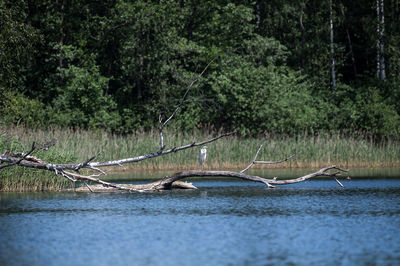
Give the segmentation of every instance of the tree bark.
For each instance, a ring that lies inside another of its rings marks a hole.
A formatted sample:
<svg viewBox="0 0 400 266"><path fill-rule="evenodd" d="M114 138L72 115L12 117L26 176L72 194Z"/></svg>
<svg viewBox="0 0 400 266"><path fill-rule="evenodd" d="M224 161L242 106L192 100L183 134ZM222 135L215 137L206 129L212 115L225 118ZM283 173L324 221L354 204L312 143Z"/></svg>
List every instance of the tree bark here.
<svg viewBox="0 0 400 266"><path fill-rule="evenodd" d="M61 49L61 48L64 44L64 34L65 36L64 29L64 25L65 9L65 5L64 0L61 0L60 20L60 37L59 42L60 48L59 63L59 67L62 68L63 66L63 53Z"/></svg>
<svg viewBox="0 0 400 266"><path fill-rule="evenodd" d="M113 192L121 191L136 192L157 191L168 190L176 188L177 189L197 189L191 183L181 182L182 179L193 177L199 178L203 177L228 178L238 178L247 181L259 182L265 185L269 188L275 188L276 185L284 185L302 182L315 177L332 177L342 188L343 186L337 179L341 172L346 172L347 170L341 169L334 165L320 169L321 170L296 178L279 180L278 178L268 179L259 176L249 175L240 172L224 171L214 171L192 170L180 172L174 174L170 176L167 176L158 181L147 184L133 185L126 184L119 186L110 186L106 184L90 186L90 191L94 192L115 191ZM88 189L81 187L74 191L88 192ZM328 172L331 170L335 170L335 172Z"/></svg>
<svg viewBox="0 0 400 266"><path fill-rule="evenodd" d="M341 3L341 13L343 17L346 34L347 40L348 42L350 55L352 63L353 71L354 75L354 79L357 80L357 68L354 54L353 49L352 41L351 38L349 28L346 17L343 3Z"/></svg>
<svg viewBox="0 0 400 266"><path fill-rule="evenodd" d="M303 0L300 4L300 8L301 8L300 12L300 16L299 20L301 31L301 47L300 58L300 62L301 70L302 74L305 74L304 60L305 42L305 30L303 22L303 17L304 13L305 3Z"/></svg>
<svg viewBox="0 0 400 266"><path fill-rule="evenodd" d="M330 40L331 58L332 61L331 66L331 74L332 90L335 91L336 91L336 86L335 67L334 46L334 34L333 15L332 0L330 0Z"/></svg>
<svg viewBox="0 0 400 266"><path fill-rule="evenodd" d="M385 63L384 52L384 0L376 0L377 25L377 45L376 50L377 48L376 62L377 60L376 71L377 71L376 75L378 79L384 82L386 81Z"/></svg>
<svg viewBox="0 0 400 266"><path fill-rule="evenodd" d="M380 0L380 12L381 18L380 25L381 23L381 28L380 35L381 33L380 40L380 67L381 65L380 74L380 78L384 83L386 80L385 60L384 55L385 57L384 48L384 31L385 27L384 20L384 0Z"/></svg>
<svg viewBox="0 0 400 266"><path fill-rule="evenodd" d="M256 32L260 32L261 17L260 6L260 2L261 1L257 0L255 4L255 10L256 22L256 26L255 28Z"/></svg>

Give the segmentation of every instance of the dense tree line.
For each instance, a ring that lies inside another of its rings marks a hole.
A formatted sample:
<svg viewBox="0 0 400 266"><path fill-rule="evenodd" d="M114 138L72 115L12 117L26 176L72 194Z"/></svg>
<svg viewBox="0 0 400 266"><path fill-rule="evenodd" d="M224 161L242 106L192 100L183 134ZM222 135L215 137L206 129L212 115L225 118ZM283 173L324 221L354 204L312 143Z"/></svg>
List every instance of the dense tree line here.
<svg viewBox="0 0 400 266"><path fill-rule="evenodd" d="M331 0L227 1L221 0L139 1L117 0L0 0L0 120L6 123L22 123L34 127L46 127L52 125L86 128L105 128L121 133L157 126L159 116L170 114L181 98L188 84L208 63L213 61L201 80L190 92L190 96L175 121L176 127L182 130L207 127L235 129L245 135L276 131L291 134L310 130L314 131L325 130L363 131L380 136L399 136L400 130L400 0L359 0L351 1Z"/></svg>

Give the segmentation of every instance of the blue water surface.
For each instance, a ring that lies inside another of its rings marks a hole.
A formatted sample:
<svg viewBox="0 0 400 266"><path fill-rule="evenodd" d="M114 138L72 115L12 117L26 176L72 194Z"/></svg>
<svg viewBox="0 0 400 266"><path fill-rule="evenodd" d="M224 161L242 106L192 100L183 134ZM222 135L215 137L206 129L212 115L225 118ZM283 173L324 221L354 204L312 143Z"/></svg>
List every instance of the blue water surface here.
<svg viewBox="0 0 400 266"><path fill-rule="evenodd" d="M345 188L340 188L333 180L313 180L269 190L260 184L238 181L195 181L198 190L142 193L0 193L0 265L400 265L400 179L386 179L355 180L343 181Z"/></svg>

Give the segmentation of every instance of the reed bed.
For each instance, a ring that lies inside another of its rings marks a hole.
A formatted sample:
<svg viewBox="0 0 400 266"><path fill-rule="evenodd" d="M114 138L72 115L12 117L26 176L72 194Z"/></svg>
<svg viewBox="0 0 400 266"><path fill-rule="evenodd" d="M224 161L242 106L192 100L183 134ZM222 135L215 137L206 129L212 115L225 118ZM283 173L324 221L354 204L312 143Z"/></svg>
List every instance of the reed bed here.
<svg viewBox="0 0 400 266"><path fill-rule="evenodd" d="M267 138L262 149L259 154L258 160L279 160L287 157L292 154L297 155L287 162L273 165L254 165L255 168L279 167L286 168L316 168L334 164L345 168L356 167L399 167L400 157L400 142L390 139L378 142L361 134L349 137L339 133L331 134L326 133L314 134L305 133L297 136L288 136L274 135ZM35 141L40 143L55 138L59 142L47 152L41 152L35 155L50 162L65 163L81 162L92 156L96 156L96 161L101 161L133 157L153 152L159 150L159 138L158 131L142 132L123 136L115 135L103 130L92 131L52 128L48 130L30 130L26 128L14 126L8 127L3 126L0 130L0 148L4 149L9 147L13 150L28 151L32 142ZM250 163L263 140L258 138L243 138L232 136L215 141L207 145L207 159L204 169L241 169ZM199 169L198 158L200 147L194 148L120 167L114 167L111 171L141 171ZM39 174L29 169L24 169L22 173L14 170L0 170L1 191L6 187L16 191L16 181L10 177L2 178L3 175L10 176L21 175L27 178L31 176L29 181L40 190L47 186L51 187L56 190L65 186L65 181L61 178L54 184L54 177L50 172L48 179L38 178L34 178ZM198 131L182 132L167 130L164 132L166 147L170 148L198 141L206 140L218 134L214 132L202 132Z"/></svg>

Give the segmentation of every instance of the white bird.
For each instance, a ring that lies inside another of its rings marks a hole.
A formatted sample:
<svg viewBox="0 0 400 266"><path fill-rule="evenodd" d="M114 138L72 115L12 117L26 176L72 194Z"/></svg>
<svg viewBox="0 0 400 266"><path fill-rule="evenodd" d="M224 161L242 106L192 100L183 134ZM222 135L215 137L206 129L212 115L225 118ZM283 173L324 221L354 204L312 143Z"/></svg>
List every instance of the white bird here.
<svg viewBox="0 0 400 266"><path fill-rule="evenodd" d="M205 162L206 158L207 151L207 147L205 146L204 145L200 151L199 158L199 162L201 166L203 166Z"/></svg>

